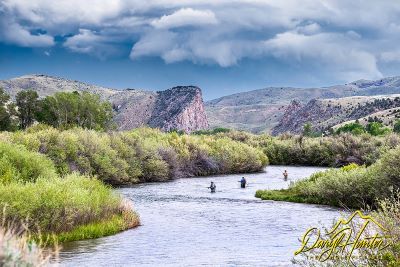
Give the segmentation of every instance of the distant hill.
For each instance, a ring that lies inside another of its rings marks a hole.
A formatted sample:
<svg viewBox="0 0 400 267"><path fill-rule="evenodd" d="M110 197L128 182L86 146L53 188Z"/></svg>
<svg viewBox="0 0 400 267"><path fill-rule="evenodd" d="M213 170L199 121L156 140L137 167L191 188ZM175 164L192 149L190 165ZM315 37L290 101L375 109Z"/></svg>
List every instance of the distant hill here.
<svg viewBox="0 0 400 267"><path fill-rule="evenodd" d="M205 103L206 109L208 116L210 127L223 127L246 130L258 133L261 132L271 132L276 133L281 132L281 122L289 105L295 100L302 105L306 105L311 99L330 99L354 96L370 96L383 95L400 94L400 77L390 77L374 81L364 80L359 80L348 84L317 88L302 88L280 87L273 87L235 94L209 101Z"/></svg>
<svg viewBox="0 0 400 267"><path fill-rule="evenodd" d="M313 99L303 106L294 100L286 109L286 111L278 125L271 131L275 135L286 132L295 133L301 133L303 129L304 124L311 123L314 131L322 132L327 131L330 127L336 128L341 125L354 121L358 119L363 124L367 124L369 118L384 122L388 126L392 126L394 121L400 114L400 94L395 94L391 95L367 96L358 96L330 99Z"/></svg>
<svg viewBox="0 0 400 267"><path fill-rule="evenodd" d="M31 89L37 91L40 97L44 97L59 92L85 91L98 94L104 99L112 103L115 113L115 120L120 130L126 130L146 125L168 131L175 129L190 132L208 128L208 123L203 103L201 89L194 86L178 86L165 91L160 91L156 92L131 89L119 90L87 84L82 82L44 75L26 75L13 79L0 81L0 87L6 91L14 98L19 91Z"/></svg>

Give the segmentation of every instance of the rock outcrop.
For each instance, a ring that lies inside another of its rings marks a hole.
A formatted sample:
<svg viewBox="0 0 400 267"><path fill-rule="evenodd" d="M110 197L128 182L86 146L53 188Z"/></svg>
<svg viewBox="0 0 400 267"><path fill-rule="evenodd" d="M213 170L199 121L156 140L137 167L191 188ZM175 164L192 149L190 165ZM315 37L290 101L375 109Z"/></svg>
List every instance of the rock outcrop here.
<svg viewBox="0 0 400 267"><path fill-rule="evenodd" d="M0 81L0 86L14 98L19 91L31 89L37 91L40 97L44 97L59 92L85 91L100 95L103 100L110 101L113 106L115 113L114 119L119 130L127 130L146 125L166 131L173 130L181 130L186 132L190 132L208 128L208 122L203 103L201 89L194 86L179 86L163 91L156 92L132 89L119 90L87 84L82 82L44 75L27 75L12 79Z"/></svg>
<svg viewBox="0 0 400 267"><path fill-rule="evenodd" d="M160 128L163 130L168 131L176 129L185 131L186 132L191 132L200 129L205 129L209 127L203 104L202 96L200 88L193 86L178 86L165 91L160 91L156 93L158 94L152 114L148 122L148 126Z"/></svg>

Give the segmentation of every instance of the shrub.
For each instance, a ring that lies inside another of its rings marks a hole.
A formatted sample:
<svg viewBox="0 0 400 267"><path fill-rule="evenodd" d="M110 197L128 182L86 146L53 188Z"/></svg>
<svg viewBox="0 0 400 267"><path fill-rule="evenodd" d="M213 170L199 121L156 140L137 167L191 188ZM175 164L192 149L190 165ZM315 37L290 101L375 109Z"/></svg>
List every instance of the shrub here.
<svg viewBox="0 0 400 267"><path fill-rule="evenodd" d="M360 123L356 122L352 123L349 123L342 126L337 129L336 132L337 134L346 133L351 133L357 135L361 135L359 134L365 133L365 129Z"/></svg>
<svg viewBox="0 0 400 267"><path fill-rule="evenodd" d="M390 181L391 185L392 185L396 188L400 188L400 148L397 148L390 151L384 155L383 156L381 160L380 171L381 171L380 175L387 177Z"/></svg>
<svg viewBox="0 0 400 267"><path fill-rule="evenodd" d="M370 134L374 136L382 135L386 134L390 132L390 129L384 127L382 123L380 122L369 122L366 127L366 131Z"/></svg>
<svg viewBox="0 0 400 267"><path fill-rule="evenodd" d="M39 177L51 178L56 176L56 171L52 162L43 155L29 151L20 145L13 145L0 142L0 184L6 184L17 181L20 182L35 182Z"/></svg>
<svg viewBox="0 0 400 267"><path fill-rule="evenodd" d="M51 128L33 127L24 132L0 134L0 140L25 146L29 150L45 154L54 162L59 174L64 175L75 171L97 177L107 183L115 185L152 181L164 181L181 176L205 175L223 173L253 172L261 170L269 161L260 149L223 136L193 135L179 134L175 132L163 133L158 130L146 128L142 128L127 132L116 132L106 133L76 128L63 131Z"/></svg>

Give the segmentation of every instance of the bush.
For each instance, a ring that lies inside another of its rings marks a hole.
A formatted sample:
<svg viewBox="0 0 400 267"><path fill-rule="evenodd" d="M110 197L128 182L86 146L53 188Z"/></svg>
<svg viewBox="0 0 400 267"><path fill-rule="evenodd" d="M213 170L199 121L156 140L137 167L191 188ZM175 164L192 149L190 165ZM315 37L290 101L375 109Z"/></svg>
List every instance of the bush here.
<svg viewBox="0 0 400 267"><path fill-rule="evenodd" d="M85 229L86 236L92 234L93 226L87 229L88 225L93 225L108 230L99 232L97 228L96 233L102 233L106 234L118 228L120 231L138 224L138 219L133 210L125 205L121 198L113 193L112 189L106 186L100 180L74 173L61 177L57 175L55 166L46 156L37 152L28 151L24 146L0 142L0 221L6 223L13 222L14 227L21 227L20 232L27 229L35 233L63 233L64 236L78 227ZM21 133L16 133L17 140L23 140ZM63 150L53 150L54 154L58 151L63 156ZM64 142L66 149L71 142ZM5 135L3 139L7 139L11 136ZM33 140L30 135L27 140ZM55 139L49 138L50 143Z"/></svg>
<svg viewBox="0 0 400 267"><path fill-rule="evenodd" d="M0 184L6 184L17 181L18 182L35 182L40 177L52 178L56 176L56 170L52 162L43 155L29 151L20 145L13 145L5 143L0 143Z"/></svg>
<svg viewBox="0 0 400 267"><path fill-rule="evenodd" d="M365 129L360 123L356 122L354 123L349 123L344 125L340 127L336 130L336 134L347 133L351 133L355 135L359 135L365 133Z"/></svg>
<svg viewBox="0 0 400 267"><path fill-rule="evenodd" d="M334 167L343 166L351 163L371 165L379 159L382 154L400 144L400 140L399 136L394 134L377 137L365 134L357 136L347 133L339 135L315 138L309 138L298 136L292 136L270 137L265 135L254 137L245 142L256 147L261 147L269 159L271 164L276 165L297 165L324 166Z"/></svg>
<svg viewBox="0 0 400 267"><path fill-rule="evenodd" d="M382 123L380 122L369 122L366 127L366 131L370 134L374 136L377 136L386 134L390 132L390 129L384 127Z"/></svg>
<svg viewBox="0 0 400 267"><path fill-rule="evenodd" d="M175 132L163 133L158 130L146 128L136 129L129 132L117 132L105 133L77 128L63 131L51 128L42 128L37 126L33 129L29 128L26 132L4 133L0 135L0 140L25 146L27 149L47 155L54 163L59 174L64 175L75 171L97 177L107 183L115 185L154 181L164 181L181 176L205 175L223 173L253 172L261 170L269 161L260 149L252 147L244 143L220 136L196 135L179 134Z"/></svg>
<svg viewBox="0 0 400 267"><path fill-rule="evenodd" d="M380 170L383 177L387 177L390 181L391 185L396 188L400 188L400 148L397 148L390 151L383 156L381 160Z"/></svg>

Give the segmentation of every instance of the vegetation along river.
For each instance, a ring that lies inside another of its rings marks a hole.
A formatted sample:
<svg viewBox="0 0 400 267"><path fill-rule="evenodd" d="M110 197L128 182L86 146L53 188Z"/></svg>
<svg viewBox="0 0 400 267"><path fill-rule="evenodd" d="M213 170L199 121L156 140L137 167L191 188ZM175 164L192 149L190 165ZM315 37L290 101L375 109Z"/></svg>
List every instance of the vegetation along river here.
<svg viewBox="0 0 400 267"><path fill-rule="evenodd" d="M65 244L60 254L60 263L64 266L196 266L202 265L233 266L289 266L295 250L299 248L299 239L310 226L320 227L322 224L328 227L342 214L341 210L324 206L258 200L254 196L257 189L275 189L286 188L291 181L307 177L322 168L302 167L268 166L263 173L245 174L250 186L241 190L239 182L241 175L231 175L180 179L165 183L148 183L117 190L123 195L133 201L141 217L142 226L113 236L92 240L79 241ZM212 180L216 183L217 191L214 195L207 188ZM288 181L283 180L282 173L285 168L289 173Z"/></svg>

